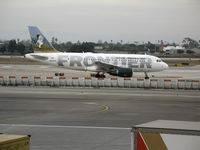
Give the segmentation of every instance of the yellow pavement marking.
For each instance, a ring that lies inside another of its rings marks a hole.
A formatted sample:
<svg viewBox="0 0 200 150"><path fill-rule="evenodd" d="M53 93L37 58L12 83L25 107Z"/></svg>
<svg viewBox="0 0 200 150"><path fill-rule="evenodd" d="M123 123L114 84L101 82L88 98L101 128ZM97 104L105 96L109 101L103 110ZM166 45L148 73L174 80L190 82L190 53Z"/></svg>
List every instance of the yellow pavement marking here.
<svg viewBox="0 0 200 150"><path fill-rule="evenodd" d="M8 121L16 118L5 118L7 119L0 120L0 122L3 122Z"/></svg>
<svg viewBox="0 0 200 150"><path fill-rule="evenodd" d="M98 113L103 112L104 112L110 109L109 106L105 105L98 104L94 102L84 102L84 104L93 105L102 106L103 108L103 109L96 111L86 112L74 114L77 115L90 114Z"/></svg>
<svg viewBox="0 0 200 150"><path fill-rule="evenodd" d="M98 103L90 102L86 102L83 104L96 104Z"/></svg>

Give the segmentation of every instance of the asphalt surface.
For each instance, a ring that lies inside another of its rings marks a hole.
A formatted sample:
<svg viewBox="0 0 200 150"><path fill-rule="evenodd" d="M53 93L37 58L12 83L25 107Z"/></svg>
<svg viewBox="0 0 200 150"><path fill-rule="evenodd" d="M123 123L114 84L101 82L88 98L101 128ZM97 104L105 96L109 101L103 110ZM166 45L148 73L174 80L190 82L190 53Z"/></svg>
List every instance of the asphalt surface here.
<svg viewBox="0 0 200 150"><path fill-rule="evenodd" d="M74 149L79 150L98 150L102 149L107 150L130 150L131 146L131 136L130 131L132 126L135 125L159 119L166 120L195 121L200 121L200 94L198 91L182 90L159 90L127 89L119 89L105 88L101 89L85 88L46 88L34 87L0 87L0 133L21 134L28 134L32 135L31 140L31 150L50 150L56 149L63 150L67 149L70 150Z"/></svg>

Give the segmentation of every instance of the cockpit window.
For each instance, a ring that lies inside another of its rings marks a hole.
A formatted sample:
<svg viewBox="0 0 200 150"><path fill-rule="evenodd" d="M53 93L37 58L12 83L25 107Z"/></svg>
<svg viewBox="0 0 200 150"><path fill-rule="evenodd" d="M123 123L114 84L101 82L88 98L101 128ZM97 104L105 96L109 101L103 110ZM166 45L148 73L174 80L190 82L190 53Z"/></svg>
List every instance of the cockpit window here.
<svg viewBox="0 0 200 150"><path fill-rule="evenodd" d="M157 62L162 62L162 60L158 59L157 58Z"/></svg>

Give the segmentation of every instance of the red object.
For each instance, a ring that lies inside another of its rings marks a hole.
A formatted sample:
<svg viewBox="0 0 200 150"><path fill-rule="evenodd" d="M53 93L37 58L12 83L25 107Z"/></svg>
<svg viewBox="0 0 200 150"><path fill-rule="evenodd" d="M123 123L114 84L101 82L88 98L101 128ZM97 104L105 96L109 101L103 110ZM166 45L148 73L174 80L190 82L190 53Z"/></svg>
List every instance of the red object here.
<svg viewBox="0 0 200 150"><path fill-rule="evenodd" d="M137 136L137 150L147 150L149 149L145 146L147 145L145 144L143 139L140 133L138 131Z"/></svg>

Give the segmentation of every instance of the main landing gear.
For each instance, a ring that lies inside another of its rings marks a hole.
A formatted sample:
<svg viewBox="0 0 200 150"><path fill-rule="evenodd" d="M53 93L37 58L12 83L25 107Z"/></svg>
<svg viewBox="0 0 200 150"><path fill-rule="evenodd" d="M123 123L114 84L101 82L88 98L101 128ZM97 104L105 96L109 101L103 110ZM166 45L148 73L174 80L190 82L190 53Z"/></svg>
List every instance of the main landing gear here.
<svg viewBox="0 0 200 150"><path fill-rule="evenodd" d="M98 73L100 72L93 74L91 74L92 77L99 78L105 78L105 75L102 73Z"/></svg>
<svg viewBox="0 0 200 150"><path fill-rule="evenodd" d="M145 75L145 79L149 79L149 77L146 71L145 73L144 71Z"/></svg>
<svg viewBox="0 0 200 150"><path fill-rule="evenodd" d="M64 73L55 73L55 76L64 76Z"/></svg>

